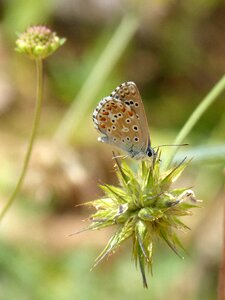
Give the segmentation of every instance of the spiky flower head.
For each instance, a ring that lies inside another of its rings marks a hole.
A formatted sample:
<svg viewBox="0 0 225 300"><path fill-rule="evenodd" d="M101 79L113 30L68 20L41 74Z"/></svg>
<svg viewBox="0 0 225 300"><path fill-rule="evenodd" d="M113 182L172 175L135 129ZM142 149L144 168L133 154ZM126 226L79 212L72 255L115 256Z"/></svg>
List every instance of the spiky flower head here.
<svg viewBox="0 0 225 300"><path fill-rule="evenodd" d="M32 59L43 59L50 55L57 50L60 46L64 44L65 40L64 38L59 38L56 33L52 31L48 28L45 26L30 26L25 32L21 33L16 41L16 46L15 50L21 53L23 53L27 55Z"/></svg>
<svg viewBox="0 0 225 300"><path fill-rule="evenodd" d="M104 258L108 255L113 253L125 240L131 238L133 242L133 255L136 265L138 264L142 275L143 283L144 287L148 287L145 272L146 268L151 270L154 245L158 237L165 241L168 246L179 256L178 248L183 248L177 236L177 230L189 229L179 218L183 216L191 215L191 208L197 207L197 201L193 191L188 188L173 189L172 185L180 175L187 165L187 162L183 161L178 165L172 169L164 172L160 169L160 154L151 162L145 161L140 162L137 171L133 171L124 161L120 165L116 159L117 165L117 175L121 186L117 187L105 184L100 187L106 195L103 198L86 203L85 205L93 206L97 211L90 216L91 223L87 229L95 230L111 226L115 227L116 231L109 241L105 248L96 260L95 266Z"/></svg>

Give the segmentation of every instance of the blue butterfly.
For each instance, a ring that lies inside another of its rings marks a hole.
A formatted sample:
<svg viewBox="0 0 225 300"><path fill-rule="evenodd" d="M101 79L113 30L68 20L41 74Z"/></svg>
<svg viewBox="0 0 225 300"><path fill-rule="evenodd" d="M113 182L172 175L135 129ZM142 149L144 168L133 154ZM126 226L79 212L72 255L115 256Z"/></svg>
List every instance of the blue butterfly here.
<svg viewBox="0 0 225 300"><path fill-rule="evenodd" d="M102 136L97 139L102 142L108 143L114 145L118 148L123 150L131 157L135 159L143 159L157 155L151 145L147 120L142 100L136 84L130 81L122 84L115 89L111 94L111 95L102 99L97 106L93 114L93 119L94 125L102 135Z"/></svg>

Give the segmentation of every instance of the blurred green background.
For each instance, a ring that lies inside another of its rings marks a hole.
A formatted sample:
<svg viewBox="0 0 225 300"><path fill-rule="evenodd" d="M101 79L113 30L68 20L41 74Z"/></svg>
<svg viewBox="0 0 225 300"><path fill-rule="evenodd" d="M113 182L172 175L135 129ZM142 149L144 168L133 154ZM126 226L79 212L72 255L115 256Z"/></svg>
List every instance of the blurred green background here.
<svg viewBox="0 0 225 300"><path fill-rule="evenodd" d="M111 147L96 142L98 134L94 129L91 119L92 112L100 99L109 94L120 83L130 80L136 82L142 95L149 122L153 146L172 142L191 113L209 91L224 74L225 66L225 4L223 0L177 1L171 0L147 1L35 0L0 0L0 194L1 205L11 193L20 172L33 118L35 99L35 64L14 51L16 34L35 24L47 25L68 41L57 53L45 61L45 97L40 129L28 173L20 195L0 226L0 300L51 299L58 300L81 299L162 299L209 300L216 299L218 276L222 247L222 217L224 197L225 99L224 94L208 109L185 141L191 145L179 151L179 157L193 157L193 161L179 182L179 186L192 186L198 198L204 200L202 209L196 209L191 217L184 220L193 230L179 235L187 250L184 260L179 259L161 241L154 250L153 277L149 276L149 290L143 289L140 275L131 261L131 246L128 242L114 255L90 272L95 258L109 239L111 231L87 232L71 237L67 235L86 226L82 220L88 217L90 210L75 205L95 199L101 194L98 184L103 182L116 183L113 167ZM171 150L163 147L164 160Z"/></svg>

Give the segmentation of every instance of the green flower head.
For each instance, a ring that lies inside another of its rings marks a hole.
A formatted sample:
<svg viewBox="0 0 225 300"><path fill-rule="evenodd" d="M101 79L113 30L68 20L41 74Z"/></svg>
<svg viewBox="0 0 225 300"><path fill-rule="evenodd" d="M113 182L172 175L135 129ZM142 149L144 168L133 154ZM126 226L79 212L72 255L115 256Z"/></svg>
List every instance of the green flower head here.
<svg viewBox="0 0 225 300"><path fill-rule="evenodd" d="M15 50L19 52L19 53L23 53L27 55L32 59L44 59L48 56L50 55L57 50L60 46L64 44L65 40L64 38L59 38L56 34L56 33L51 31L50 29L45 26L31 26L23 33L21 33L16 41L16 46Z"/></svg>
<svg viewBox="0 0 225 300"><path fill-rule="evenodd" d="M105 184L100 187L106 195L103 198L86 203L85 205L93 206L97 211L90 217L91 223L87 229L96 230L110 226L114 226L116 230L103 251L96 260L95 266L104 258L108 255L113 253L126 239L131 238L133 242L133 257L135 261L139 266L142 276L144 288L147 284L145 269L152 269L152 258L155 241L160 238L179 256L178 247L183 248L176 234L177 230L189 229L179 218L183 216L191 215L191 208L197 207L197 201L193 191L188 188L173 189L172 185L180 175L188 163L184 161L172 169L164 172L160 170L160 154L152 161L143 161L139 163L137 171L133 171L124 161L120 165L116 159L117 165L117 175L121 186L117 187Z"/></svg>

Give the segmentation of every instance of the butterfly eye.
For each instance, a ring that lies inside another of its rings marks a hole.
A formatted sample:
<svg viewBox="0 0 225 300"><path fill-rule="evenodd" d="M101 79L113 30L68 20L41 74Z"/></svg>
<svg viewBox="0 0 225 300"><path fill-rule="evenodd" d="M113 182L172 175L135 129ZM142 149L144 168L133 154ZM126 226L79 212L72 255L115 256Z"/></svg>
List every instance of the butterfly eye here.
<svg viewBox="0 0 225 300"><path fill-rule="evenodd" d="M129 103L131 105L133 105L134 103L131 99Z"/></svg>
<svg viewBox="0 0 225 300"><path fill-rule="evenodd" d="M127 136L126 139L129 143L130 140L130 137Z"/></svg>
<svg viewBox="0 0 225 300"><path fill-rule="evenodd" d="M138 107L139 105L139 103L137 102L135 102L135 106Z"/></svg>
<svg viewBox="0 0 225 300"><path fill-rule="evenodd" d="M114 125L110 128L112 128L112 130L116 130L116 126Z"/></svg>
<svg viewBox="0 0 225 300"><path fill-rule="evenodd" d="M133 141L134 139L134 142L138 142L139 140L139 138L138 137L134 137Z"/></svg>
<svg viewBox="0 0 225 300"><path fill-rule="evenodd" d="M147 156L150 157L154 155L155 155L155 153L153 149L149 148L148 148L146 152Z"/></svg>
<svg viewBox="0 0 225 300"><path fill-rule="evenodd" d="M130 123L131 121L128 117L126 120L126 123Z"/></svg>

